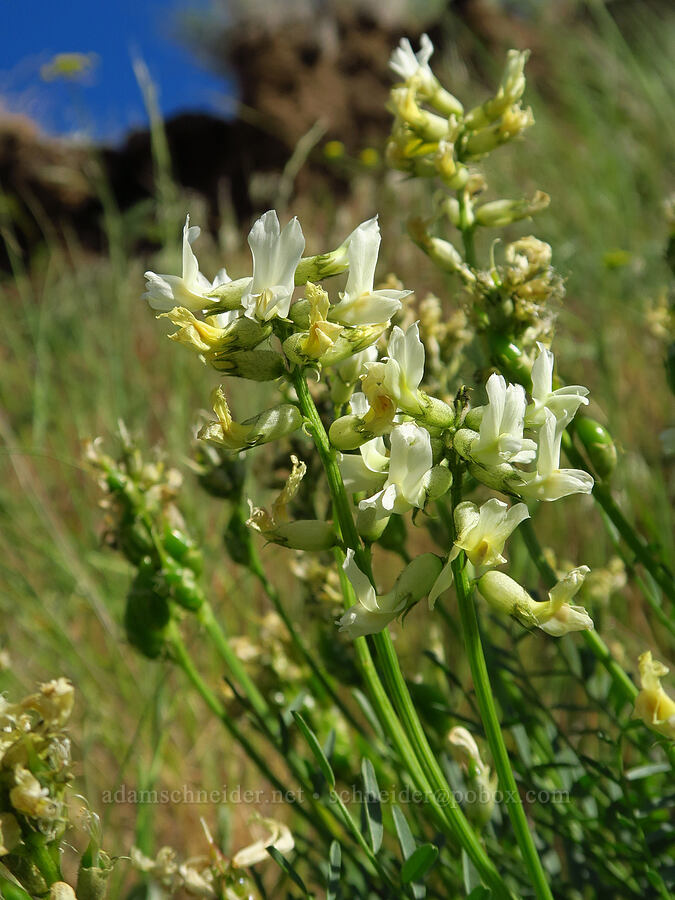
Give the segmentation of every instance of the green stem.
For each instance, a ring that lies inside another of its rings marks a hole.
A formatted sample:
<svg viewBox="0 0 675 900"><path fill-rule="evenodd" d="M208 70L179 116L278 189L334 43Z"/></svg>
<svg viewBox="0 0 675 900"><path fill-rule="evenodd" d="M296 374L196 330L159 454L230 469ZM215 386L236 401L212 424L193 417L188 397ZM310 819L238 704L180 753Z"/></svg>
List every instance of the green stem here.
<svg viewBox="0 0 675 900"><path fill-rule="evenodd" d="M297 768L287 756L289 766L301 785L312 806L313 814L309 813L289 791L288 785L283 783L270 769L265 759L252 744L236 723L228 714L218 698L208 686L196 668L175 622L170 622L167 633L167 643L171 651L174 662L180 667L212 713L219 719L229 733L240 745L246 754L278 792L297 808L298 812L314 827L318 827L329 840L339 839L341 835L336 833L329 815L325 809L313 801L313 789L298 775Z"/></svg>
<svg viewBox="0 0 675 900"><path fill-rule="evenodd" d="M385 632L374 638L386 678L399 703L403 721L399 720L373 664L365 638L357 638L354 643L361 670L368 687L378 717L417 786L429 799L437 821L439 816L445 833L449 833L464 848L487 885L491 887L497 897L510 897L509 891L457 804L453 793L444 777L430 780L425 773L436 773L437 763L427 742L401 672L389 635ZM310 393L304 374L301 369L295 368L291 375L301 409L306 418L326 474L338 527L345 545L354 550L356 560L364 572L371 575L369 555L362 546L353 517L350 502L343 483L336 456ZM353 591L340 565L339 571L346 606L353 602ZM448 803L441 805L435 792L439 790Z"/></svg>
<svg viewBox="0 0 675 900"><path fill-rule="evenodd" d="M473 595L473 590L466 572L466 559L463 552L452 562L452 567L464 640L481 717L494 762L501 790L508 799L507 808L516 838L539 900L552 900L552 894L530 830L510 762L496 708L484 654ZM462 471L456 466L452 488L452 505L453 511L461 501L462 487ZM445 510L444 521L450 529L451 539L455 538L454 516Z"/></svg>
<svg viewBox="0 0 675 900"><path fill-rule="evenodd" d="M49 887L54 883L62 880L59 864L55 861L47 846L44 836L37 832L33 832L24 836L23 840L29 849L28 857L33 864L37 867Z"/></svg>
<svg viewBox="0 0 675 900"><path fill-rule="evenodd" d="M595 479L592 495L604 511L634 555L643 565L671 602L675 602L675 579L673 574L663 562L655 557L649 545L628 520L614 499L607 484L596 477L581 454L575 446L569 433L566 430L563 434L562 445L568 459L574 466L590 473Z"/></svg>
<svg viewBox="0 0 675 900"><path fill-rule="evenodd" d="M461 622L475 690L483 724L499 780L499 786L504 795L509 798L507 808L516 837L538 898L542 900L552 900L552 895L528 825L504 741L490 684L471 587L465 569L466 563L462 553L452 564Z"/></svg>
<svg viewBox="0 0 675 900"><path fill-rule="evenodd" d="M256 548L251 540L249 551L249 566L252 573L258 580L285 626L294 645L311 670L325 692L342 713L345 718L357 731L361 731L361 726L355 719L351 711L340 697L330 676L316 661L302 640L284 606L278 591L266 575Z"/></svg>
<svg viewBox="0 0 675 900"><path fill-rule="evenodd" d="M232 648L222 627L214 615L212 608L208 602L204 602L197 613L197 619L201 623L217 651L244 692L252 707L260 719L274 735L276 728L272 726L272 719L269 706Z"/></svg>

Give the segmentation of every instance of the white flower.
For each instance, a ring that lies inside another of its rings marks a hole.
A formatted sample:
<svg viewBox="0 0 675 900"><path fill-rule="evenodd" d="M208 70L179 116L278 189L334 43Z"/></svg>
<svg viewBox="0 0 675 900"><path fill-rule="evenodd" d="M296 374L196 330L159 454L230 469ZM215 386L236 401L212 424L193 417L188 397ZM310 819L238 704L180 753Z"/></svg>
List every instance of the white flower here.
<svg viewBox="0 0 675 900"><path fill-rule="evenodd" d="M429 432L411 422L407 422L394 427L391 433L391 447L388 474L382 489L371 497L358 503L360 509L373 508L376 512L376 520L394 514L401 514L413 507L423 508L426 497L426 485L429 473L432 467L432 450Z"/></svg>
<svg viewBox="0 0 675 900"><path fill-rule="evenodd" d="M425 358L424 347L420 339L418 323L414 323L404 332L397 326L393 327L388 343L388 357L385 364L384 387L403 410L417 412L420 405L416 395L424 374Z"/></svg>
<svg viewBox="0 0 675 900"><path fill-rule="evenodd" d="M369 492L381 490L387 478L387 471L389 464L389 457L382 437L377 437L360 446L358 454L338 454L338 460L345 487L349 493Z"/></svg>
<svg viewBox="0 0 675 900"><path fill-rule="evenodd" d="M537 615L539 627L544 631L552 636L559 637L574 631L593 629L593 621L583 607L569 605L569 601L577 594L590 570L588 566L580 566L571 571L549 591L549 604L537 604L538 610Z"/></svg>
<svg viewBox="0 0 675 900"><path fill-rule="evenodd" d="M532 381L532 402L527 408L525 422L529 427L540 426L545 423L545 410L549 409L557 419L566 419L568 423L575 415L580 405L588 403L587 395L589 391L585 387L578 385L565 386L555 390L552 389L553 379L554 354L538 341L539 354L532 367L531 375Z"/></svg>
<svg viewBox="0 0 675 900"><path fill-rule="evenodd" d="M264 837L239 851L232 858L232 867L239 868L252 866L269 858L267 847L273 847L281 853L290 853L294 847L294 839L289 829L286 825L271 818L257 816L253 819L264 827L267 833Z"/></svg>
<svg viewBox="0 0 675 900"><path fill-rule="evenodd" d="M401 299L412 292L389 289L374 290L374 276L381 239L379 226L376 217L359 225L348 239L347 252L349 264L349 272L345 291L340 294L341 301L331 309L330 318L343 324L352 325L361 325L385 323L401 308Z"/></svg>
<svg viewBox="0 0 675 900"><path fill-rule="evenodd" d="M553 501L574 493L591 493L594 482L592 476L583 470L559 468L562 434L568 421L566 417L558 420L549 409L545 407L544 412L545 420L539 432L539 449L537 459L536 473L520 473L522 483L515 489L526 499Z"/></svg>
<svg viewBox="0 0 675 900"><path fill-rule="evenodd" d="M489 403L482 408L483 412L478 439L471 444L470 454L473 459L485 466L496 466L505 462L516 463L528 463L534 459L536 451L536 442L523 438L524 420L526 404L525 392L521 385L506 384L504 377L494 372L487 381L486 387Z"/></svg>
<svg viewBox="0 0 675 900"><path fill-rule="evenodd" d="M492 608L499 612L515 616L525 625L531 627L538 627L552 636L559 637L571 632L593 629L593 622L584 608L570 605L569 601L576 595L590 569L586 566L580 566L573 570L556 584L548 593L548 601L536 602L521 585L504 573L492 570L483 575L479 580L477 586L480 593Z"/></svg>
<svg viewBox="0 0 675 900"><path fill-rule="evenodd" d="M479 508L471 502L460 503L455 509L454 514L457 535L446 564L429 596L430 609L432 608L438 596L451 586L453 579L451 564L463 549L475 569L477 578L492 567L504 564L507 560L502 554L505 543L515 529L524 519L529 518L527 507L523 502L509 508L507 504L493 497Z"/></svg>
<svg viewBox="0 0 675 900"><path fill-rule="evenodd" d="M425 553L412 560L399 575L392 589L385 595L378 597L369 579L356 564L353 550L348 549L343 568L356 594L357 602L339 619L340 631L345 632L351 639L380 631L407 608L417 602L429 592L441 569L441 560L432 553Z"/></svg>
<svg viewBox="0 0 675 900"><path fill-rule="evenodd" d="M217 299L208 297L208 293L218 286L231 281L224 268L218 272L212 283L199 271L198 262L190 246L200 234L200 227L189 225L190 218L187 214L183 232L182 255L182 276L168 275L158 275L151 271L145 272L146 284L146 291L143 296L152 308L166 313L178 305L193 311L201 310L217 302Z"/></svg>
<svg viewBox="0 0 675 900"><path fill-rule="evenodd" d="M242 304L248 317L267 321L275 316L286 317L289 311L294 287L295 272L305 247L305 240L299 221L294 217L281 231L277 213L271 209L255 222L248 236L248 242L253 256L253 277L242 298Z"/></svg>
<svg viewBox="0 0 675 900"><path fill-rule="evenodd" d="M390 68L402 81L407 82L414 78L418 78L423 86L433 90L436 80L429 66L429 61L434 51L433 43L425 32L420 39L420 50L415 54L408 38L402 38L398 46L392 53L389 64Z"/></svg>

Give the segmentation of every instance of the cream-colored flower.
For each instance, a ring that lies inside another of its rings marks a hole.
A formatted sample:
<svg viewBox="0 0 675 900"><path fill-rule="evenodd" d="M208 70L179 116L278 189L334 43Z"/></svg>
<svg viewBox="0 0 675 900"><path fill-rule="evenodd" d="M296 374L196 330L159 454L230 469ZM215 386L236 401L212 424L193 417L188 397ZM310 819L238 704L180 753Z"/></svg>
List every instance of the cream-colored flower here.
<svg viewBox="0 0 675 900"><path fill-rule="evenodd" d="M668 675L669 669L662 663L653 659L651 651L647 651L639 656L639 665L641 684L641 689L635 701L634 717L640 718L649 727L670 739L675 741L675 701L666 692L661 684L661 679Z"/></svg>
<svg viewBox="0 0 675 900"><path fill-rule="evenodd" d="M288 317L295 281L295 274L305 246L305 240L299 221L295 217L281 230L276 211L270 210L255 222L247 238L253 258L253 277L241 300L246 316L266 322L274 317Z"/></svg>
<svg viewBox="0 0 675 900"><path fill-rule="evenodd" d="M183 231L182 256L182 276L159 275L151 271L145 272L146 284L146 292L142 295L153 309L167 312L177 306L195 311L207 308L218 301L207 296L212 291L220 285L228 283L230 279L223 267L211 283L199 270L198 262L191 246L200 234L200 227L190 225L190 218L188 214Z"/></svg>
<svg viewBox="0 0 675 900"><path fill-rule="evenodd" d="M282 854L291 852L294 847L294 840L289 828L284 824L271 818L264 818L260 816L255 816L252 821L265 831L263 837L239 851L233 856L232 865L236 868L242 868L251 866L270 858L266 848L273 847Z"/></svg>

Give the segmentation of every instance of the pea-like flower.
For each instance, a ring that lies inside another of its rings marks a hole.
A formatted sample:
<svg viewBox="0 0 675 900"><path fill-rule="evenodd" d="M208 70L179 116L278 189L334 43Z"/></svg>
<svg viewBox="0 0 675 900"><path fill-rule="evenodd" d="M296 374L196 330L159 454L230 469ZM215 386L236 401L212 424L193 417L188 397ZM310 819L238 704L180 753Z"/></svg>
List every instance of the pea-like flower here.
<svg viewBox="0 0 675 900"><path fill-rule="evenodd" d="M361 325L386 323L401 308L401 299L409 295L412 291L387 289L374 290L374 279L381 237L376 216L358 226L348 240L347 253L349 265L349 272L346 286L339 303L332 307L330 314L331 319L340 323L350 325Z"/></svg>
<svg viewBox="0 0 675 900"><path fill-rule="evenodd" d="M531 375L532 381L532 401L526 411L525 421L527 426L532 427L544 425L546 420L545 410L550 410L558 420L565 419L568 423L574 417L580 405L589 403L587 397L588 389L579 385L570 385L553 390L553 380L554 354L538 341L539 354L532 367Z"/></svg>
<svg viewBox="0 0 675 900"><path fill-rule="evenodd" d="M273 847L280 853L290 853L294 848L294 840L289 828L284 824L274 819L259 816L255 816L253 821L259 824L265 833L260 839L235 853L232 859L232 865L236 868L245 868L267 860L270 856L266 848Z"/></svg>
<svg viewBox="0 0 675 900"><path fill-rule="evenodd" d="M488 404L481 408L482 416L478 438L472 442L469 451L471 458L485 466L497 466L503 463L528 463L534 460L537 446L534 441L523 437L526 403L525 392L521 385L507 384L504 377L494 372L487 381Z"/></svg>
<svg viewBox="0 0 675 900"><path fill-rule="evenodd" d="M212 283L199 270L198 262L191 246L200 234L200 227L190 225L190 218L188 214L183 230L182 253L182 275L159 275L151 271L145 272L146 284L146 291L143 295L152 309L167 312L178 306L194 311L204 309L216 303L216 299L207 295L217 287L231 281L224 268L218 272Z"/></svg>
<svg viewBox="0 0 675 900"><path fill-rule="evenodd" d="M435 85L436 79L429 66L429 61L434 52L434 45L426 33L420 37L420 49L416 55L408 38L401 38L399 45L392 53L389 64L390 68L403 82L407 82L414 78L419 79L421 84L432 90Z"/></svg>
<svg viewBox="0 0 675 900"><path fill-rule="evenodd" d="M507 504L493 497L479 508L471 502L459 503L454 512L454 517L457 535L446 564L429 596L430 609L432 608L438 596L451 586L453 579L451 564L463 549L479 576L489 569L507 562L506 558L502 555L506 541L521 522L530 516L526 505L522 502L509 508Z"/></svg>
<svg viewBox="0 0 675 900"><path fill-rule="evenodd" d="M374 509L376 519L387 517L393 513L402 514L413 507L422 508L426 500L426 491L428 476L432 468L432 450L429 432L413 423L407 422L394 427L391 433L391 448L388 472L381 490L369 498L361 501L358 505L360 509Z"/></svg>
<svg viewBox="0 0 675 900"><path fill-rule="evenodd" d="M295 274L305 246L305 238L296 216L281 230L276 211L270 210L255 222L247 238L253 258L253 277L241 299L247 317L267 321L276 316L283 318L288 316L295 283Z"/></svg>
<svg viewBox="0 0 675 900"><path fill-rule="evenodd" d="M652 658L651 652L647 651L639 656L639 667L641 683L641 690L635 701L634 717L642 719L646 725L670 739L675 741L675 701L666 692L661 684L661 679L667 675L669 670L664 664Z"/></svg>
<svg viewBox="0 0 675 900"><path fill-rule="evenodd" d="M569 420L565 417L558 420L550 409L544 408L544 423L539 432L539 446L536 467L536 472L528 472L520 473L521 484L515 489L526 499L545 501L553 501L574 493L591 493L594 483L592 476L581 469L560 469L560 458L562 434Z"/></svg>
<svg viewBox="0 0 675 900"><path fill-rule="evenodd" d="M391 622L429 592L441 569L441 560L432 553L426 553L419 556L406 566L397 579L391 591L384 595L378 597L367 575L360 569L355 560L354 550L348 549L343 568L354 590L357 601L339 620L340 630L352 638L359 637L381 631Z"/></svg>
<svg viewBox="0 0 675 900"><path fill-rule="evenodd" d="M590 569L586 566L581 566L574 569L559 581L548 593L548 601L536 602L524 588L506 574L493 570L487 572L478 581L477 586L480 593L492 608L499 612L512 615L528 627L538 627L554 637L559 637L571 632L593 629L593 621L583 607L570 605L570 601L580 589Z"/></svg>
<svg viewBox="0 0 675 900"><path fill-rule="evenodd" d="M424 374L425 358L424 346L420 340L418 323L414 323L404 332L396 325L392 329L387 348L388 357L385 363L384 378L384 386L401 409L413 414L420 410L420 404L417 393Z"/></svg>

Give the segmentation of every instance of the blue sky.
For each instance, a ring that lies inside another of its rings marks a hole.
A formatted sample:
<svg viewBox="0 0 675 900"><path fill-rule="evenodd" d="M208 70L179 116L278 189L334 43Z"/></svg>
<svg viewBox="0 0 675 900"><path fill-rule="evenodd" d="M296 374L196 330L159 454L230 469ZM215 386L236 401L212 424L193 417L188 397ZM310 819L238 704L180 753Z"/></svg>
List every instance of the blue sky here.
<svg viewBox="0 0 675 900"><path fill-rule="evenodd" d="M182 9L204 7L207 0L39 0L0 0L3 31L0 41L0 103L11 111L25 113L37 121L47 133L60 134L87 132L102 140L116 141L131 127L145 125L147 118L132 67L132 57L137 56L144 60L158 89L160 106L165 116L188 109L227 113L227 96L232 87L202 67L177 37L178 23L176 13ZM91 76L82 84L59 81L44 82L39 70L57 54L66 52L96 54L96 60Z"/></svg>

